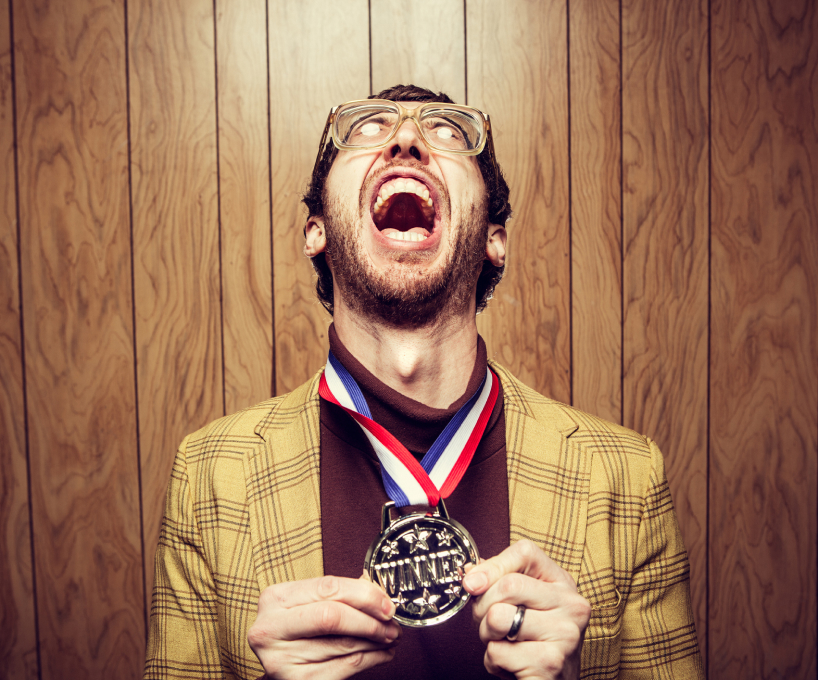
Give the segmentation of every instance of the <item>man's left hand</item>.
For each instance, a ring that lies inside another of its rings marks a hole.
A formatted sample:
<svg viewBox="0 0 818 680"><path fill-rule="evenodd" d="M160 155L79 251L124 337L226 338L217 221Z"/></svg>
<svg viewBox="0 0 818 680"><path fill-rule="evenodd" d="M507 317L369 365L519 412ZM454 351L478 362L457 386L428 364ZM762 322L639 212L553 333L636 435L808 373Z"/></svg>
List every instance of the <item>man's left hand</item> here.
<svg viewBox="0 0 818 680"><path fill-rule="evenodd" d="M479 623L480 638L487 646L484 663L489 673L502 677L559 679L564 680L579 678L581 643L591 614L590 604L579 594L572 577L531 541L521 540L497 555L470 568L463 582L465 589L474 596L473 615ZM519 605L526 607L523 620L514 643L506 639Z"/></svg>

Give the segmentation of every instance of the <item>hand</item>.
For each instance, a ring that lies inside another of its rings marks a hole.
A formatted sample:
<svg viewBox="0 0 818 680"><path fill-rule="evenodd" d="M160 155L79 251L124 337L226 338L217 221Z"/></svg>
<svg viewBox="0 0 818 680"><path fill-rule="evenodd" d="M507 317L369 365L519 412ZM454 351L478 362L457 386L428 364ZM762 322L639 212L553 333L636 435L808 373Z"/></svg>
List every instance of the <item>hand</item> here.
<svg viewBox="0 0 818 680"><path fill-rule="evenodd" d="M582 641L591 613L590 604L578 593L572 577L531 541L525 540L516 543L498 555L468 569L463 582L465 589L477 598L473 606L473 615L479 623L480 638L487 646L484 664L489 673L503 677L561 679L578 678ZM527 608L515 642L506 640L519 604Z"/></svg>
<svg viewBox="0 0 818 680"><path fill-rule="evenodd" d="M266 588L260 596L258 617L248 633L248 642L265 669L266 677L280 679L303 678L332 680L346 678L363 670L391 660L395 656L394 644L400 634L400 627L392 619L396 607L382 590L365 578L355 579L326 576L319 578L277 584Z"/></svg>

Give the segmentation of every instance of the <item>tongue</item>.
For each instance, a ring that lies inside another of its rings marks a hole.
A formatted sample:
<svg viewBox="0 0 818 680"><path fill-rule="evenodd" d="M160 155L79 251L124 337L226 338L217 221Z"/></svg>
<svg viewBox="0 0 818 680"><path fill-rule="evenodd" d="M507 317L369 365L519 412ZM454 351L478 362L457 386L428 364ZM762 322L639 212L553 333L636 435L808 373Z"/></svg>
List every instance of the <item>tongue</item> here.
<svg viewBox="0 0 818 680"><path fill-rule="evenodd" d="M409 231L414 229L421 230L426 234L428 233L426 220L411 194L405 193L394 197L387 213L383 220L378 224L379 230L392 229L403 232Z"/></svg>

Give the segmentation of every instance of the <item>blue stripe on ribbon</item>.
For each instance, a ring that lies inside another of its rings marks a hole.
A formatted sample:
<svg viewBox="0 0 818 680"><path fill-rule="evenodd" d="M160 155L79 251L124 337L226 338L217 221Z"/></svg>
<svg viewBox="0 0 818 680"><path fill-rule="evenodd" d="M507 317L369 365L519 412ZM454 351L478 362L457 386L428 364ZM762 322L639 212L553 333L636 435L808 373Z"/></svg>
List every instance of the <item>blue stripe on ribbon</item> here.
<svg viewBox="0 0 818 680"><path fill-rule="evenodd" d="M404 507L410 504L409 498L406 495L402 489L392 477L388 473L384 466L380 464L381 473L384 486L387 495L391 500L395 502L397 507Z"/></svg>
<svg viewBox="0 0 818 680"><path fill-rule="evenodd" d="M467 403L463 405L453 417L429 449L421 461L421 465L429 475L439 459L467 416L482 393L488 374L487 372L480 386Z"/></svg>
<svg viewBox="0 0 818 680"><path fill-rule="evenodd" d="M372 419L370 410L363 394L356 382L349 373L336 358L330 350L328 358L347 391L353 402L356 411L360 414Z"/></svg>

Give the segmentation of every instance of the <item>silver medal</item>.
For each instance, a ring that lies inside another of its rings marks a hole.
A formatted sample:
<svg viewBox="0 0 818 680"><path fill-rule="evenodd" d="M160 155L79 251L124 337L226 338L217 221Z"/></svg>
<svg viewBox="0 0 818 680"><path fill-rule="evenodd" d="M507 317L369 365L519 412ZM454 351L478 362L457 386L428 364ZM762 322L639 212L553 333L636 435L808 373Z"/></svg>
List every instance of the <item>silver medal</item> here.
<svg viewBox="0 0 818 680"><path fill-rule="evenodd" d="M470 562L477 563L479 558L473 539L464 527L449 517L442 498L433 514L415 513L392 519L390 510L396 505L391 501L383 505L381 533L370 547L366 556L364 568L373 582L379 584L396 605L395 620L404 626L417 627L436 625L452 617L464 607L470 596L462 587L463 567Z"/></svg>

